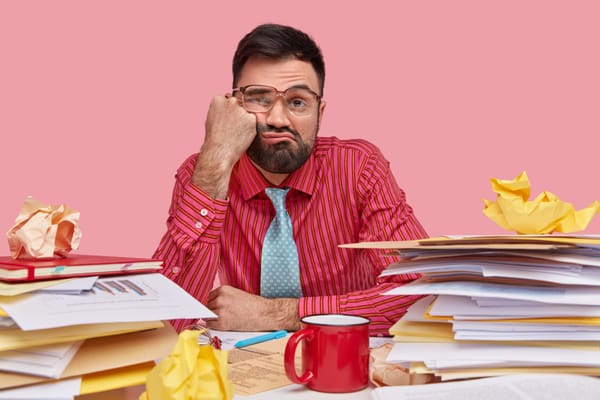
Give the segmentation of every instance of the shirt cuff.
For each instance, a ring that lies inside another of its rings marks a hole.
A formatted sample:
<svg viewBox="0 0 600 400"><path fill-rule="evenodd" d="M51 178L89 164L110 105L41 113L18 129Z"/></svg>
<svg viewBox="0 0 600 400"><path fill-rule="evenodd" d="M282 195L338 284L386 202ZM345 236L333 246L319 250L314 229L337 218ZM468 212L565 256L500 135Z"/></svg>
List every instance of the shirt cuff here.
<svg viewBox="0 0 600 400"><path fill-rule="evenodd" d="M176 224L180 230L191 237L198 238L203 241L208 242L214 242L218 241L224 224L228 204L227 200L217 199L213 199L205 191L191 183L184 186L180 202L175 212L174 219Z"/></svg>

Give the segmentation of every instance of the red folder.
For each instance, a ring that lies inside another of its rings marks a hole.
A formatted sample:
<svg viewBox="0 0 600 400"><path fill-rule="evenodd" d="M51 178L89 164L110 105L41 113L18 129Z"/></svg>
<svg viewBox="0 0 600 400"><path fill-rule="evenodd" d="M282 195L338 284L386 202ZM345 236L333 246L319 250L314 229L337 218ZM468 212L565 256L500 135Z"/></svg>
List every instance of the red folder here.
<svg viewBox="0 0 600 400"><path fill-rule="evenodd" d="M8 256L0 257L0 281L11 282L19 282L77 277L103 275L132 274L137 273L156 272L162 269L162 261L155 259L75 254L70 254L66 257L58 257L50 259L14 259Z"/></svg>

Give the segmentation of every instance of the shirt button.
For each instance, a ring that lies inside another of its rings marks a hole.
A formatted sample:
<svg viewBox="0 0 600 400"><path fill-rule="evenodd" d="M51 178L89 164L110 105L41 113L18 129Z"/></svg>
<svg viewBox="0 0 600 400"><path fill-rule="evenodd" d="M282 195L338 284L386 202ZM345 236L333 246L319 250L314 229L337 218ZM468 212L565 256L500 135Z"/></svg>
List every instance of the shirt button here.
<svg viewBox="0 0 600 400"><path fill-rule="evenodd" d="M180 267L173 267L172 270L173 273L178 274L180 271Z"/></svg>
<svg viewBox="0 0 600 400"><path fill-rule="evenodd" d="M195 223L195 227L198 229L201 229L203 226L202 222L198 221Z"/></svg>
<svg viewBox="0 0 600 400"><path fill-rule="evenodd" d="M204 208L200 210L200 214L201 216L205 216L208 215L208 210Z"/></svg>

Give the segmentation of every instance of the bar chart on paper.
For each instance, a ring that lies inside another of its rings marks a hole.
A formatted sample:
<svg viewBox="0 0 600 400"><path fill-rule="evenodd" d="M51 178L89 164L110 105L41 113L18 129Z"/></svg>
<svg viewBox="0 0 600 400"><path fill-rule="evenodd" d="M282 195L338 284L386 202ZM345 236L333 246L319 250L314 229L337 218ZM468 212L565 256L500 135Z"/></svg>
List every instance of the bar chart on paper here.
<svg viewBox="0 0 600 400"><path fill-rule="evenodd" d="M45 329L90 323L121 322L131 322L193 318L215 318L216 315L177 285L161 274L155 273L102 278L97 280L90 291L77 295L69 295L41 293L25 297L16 301L1 304L4 309L23 330Z"/></svg>
<svg viewBox="0 0 600 400"><path fill-rule="evenodd" d="M106 280L102 282L96 281L90 293L92 295L97 295L97 293L104 293L115 296L117 294L127 294L137 296L146 296L147 292L143 288L139 286L133 281L129 279L120 279L118 280Z"/></svg>

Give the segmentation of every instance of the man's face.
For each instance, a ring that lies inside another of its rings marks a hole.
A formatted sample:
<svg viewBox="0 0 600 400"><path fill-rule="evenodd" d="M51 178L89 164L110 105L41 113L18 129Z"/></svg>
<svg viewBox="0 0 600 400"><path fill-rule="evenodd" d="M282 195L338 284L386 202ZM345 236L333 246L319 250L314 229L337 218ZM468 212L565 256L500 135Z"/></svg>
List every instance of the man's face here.
<svg viewBox="0 0 600 400"><path fill-rule="evenodd" d="M290 112L283 97L278 97L270 111L255 113L257 120L257 135L247 151L248 156L257 166L271 173L284 174L290 173L302 166L310 155L314 146L325 104L322 100L309 116L297 116ZM263 85L273 87L282 92L291 87L307 87L316 93L320 94L319 83L316 73L310 63L292 58L281 60L275 60L259 57L252 57L247 61L242 69L237 87L242 87L250 85Z"/></svg>

